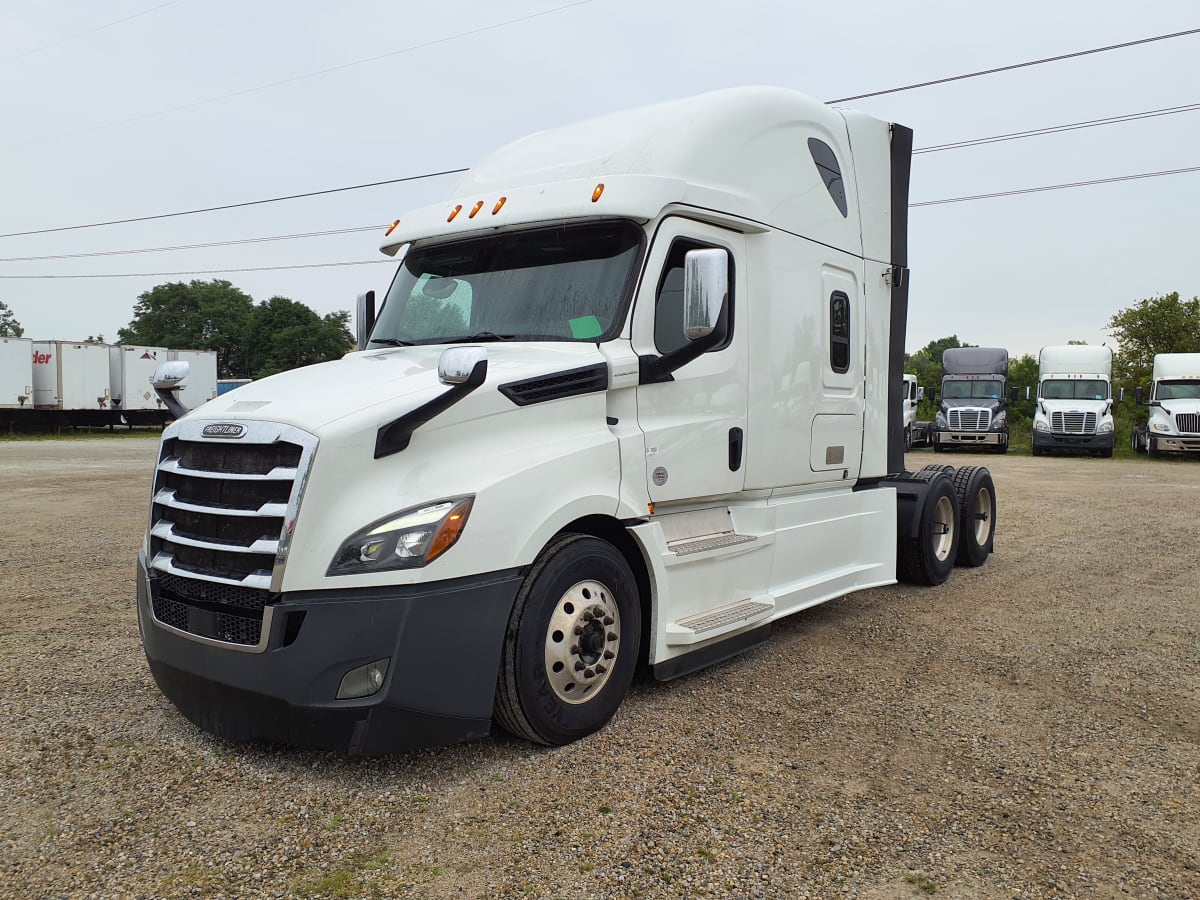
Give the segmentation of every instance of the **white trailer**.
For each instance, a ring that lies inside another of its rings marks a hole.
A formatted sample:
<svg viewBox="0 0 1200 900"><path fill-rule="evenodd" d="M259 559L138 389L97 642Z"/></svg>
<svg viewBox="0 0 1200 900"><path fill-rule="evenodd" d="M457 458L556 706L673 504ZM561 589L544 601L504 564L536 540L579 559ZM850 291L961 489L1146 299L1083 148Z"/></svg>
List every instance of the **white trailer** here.
<svg viewBox="0 0 1200 900"><path fill-rule="evenodd" d="M109 344L79 343L64 341L35 341L32 348L34 407L41 409L70 410L101 410L110 408L109 367Z"/></svg>
<svg viewBox="0 0 1200 900"><path fill-rule="evenodd" d="M33 383L32 340L12 337L0 337L0 408L33 408Z"/></svg>
<svg viewBox="0 0 1200 900"><path fill-rule="evenodd" d="M1191 454L1200 453L1200 353L1156 354L1153 363L1152 382L1147 400L1141 387L1136 388L1135 397L1137 404L1149 403L1148 425L1135 428L1131 439L1133 448L1154 457L1166 452Z"/></svg>
<svg viewBox="0 0 1200 900"><path fill-rule="evenodd" d="M772 621L850 592L896 581L940 584L956 564L983 565L992 549L996 492L986 468L938 466L905 473L902 370L907 304L907 210L912 131L785 90L747 87L639 109L528 137L500 150L462 178L447 201L404 216L381 248L400 264L377 319L372 294L359 298L359 353L245 384L164 429L147 536L138 561L138 609L143 645L156 683L189 720L234 740L268 739L358 753L387 752L481 736L496 722L533 741L562 745L603 727L622 702L639 661L662 680L696 670L768 639ZM164 390L180 376L170 362L158 381Z"/></svg>
<svg viewBox="0 0 1200 900"><path fill-rule="evenodd" d="M1097 456L1112 457L1114 442L1112 371L1113 350L1105 346L1073 345L1046 346L1040 351L1037 398L1032 435L1032 452L1035 457L1056 450L1082 450Z"/></svg>
<svg viewBox="0 0 1200 900"><path fill-rule="evenodd" d="M178 394L180 402L189 409L193 409L218 396L218 361L216 351L206 350L168 350L167 360L185 361L189 363L189 376Z"/></svg>
<svg viewBox="0 0 1200 900"><path fill-rule="evenodd" d="M124 345L113 345L110 349L109 364L110 391L113 408L130 411L162 409L163 404L151 386L150 381L159 364L168 360L168 349L163 347Z"/></svg>

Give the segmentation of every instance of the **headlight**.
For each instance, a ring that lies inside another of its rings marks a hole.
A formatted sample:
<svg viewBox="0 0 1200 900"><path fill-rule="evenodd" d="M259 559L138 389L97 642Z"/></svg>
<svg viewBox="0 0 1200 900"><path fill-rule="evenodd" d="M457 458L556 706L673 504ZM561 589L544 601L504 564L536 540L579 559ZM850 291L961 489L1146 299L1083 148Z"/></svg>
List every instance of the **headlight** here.
<svg viewBox="0 0 1200 900"><path fill-rule="evenodd" d="M943 413L940 411L935 414L935 424L938 429L947 429L948 427L947 421Z"/></svg>
<svg viewBox="0 0 1200 900"><path fill-rule="evenodd" d="M1157 422L1151 422L1150 426L1152 430L1160 432L1170 432L1170 427L1167 423Z"/></svg>
<svg viewBox="0 0 1200 900"><path fill-rule="evenodd" d="M1049 424L1045 419L1039 418L1035 418L1033 426L1035 431L1042 432L1047 432L1051 430Z"/></svg>
<svg viewBox="0 0 1200 900"><path fill-rule="evenodd" d="M1006 425L1006 412L1002 411L993 416L989 430L1002 430Z"/></svg>
<svg viewBox="0 0 1200 900"><path fill-rule="evenodd" d="M1097 433L1101 434L1112 433L1114 425L1112 421L1106 421L1100 423L1097 428Z"/></svg>
<svg viewBox="0 0 1200 900"><path fill-rule="evenodd" d="M447 499L402 511L370 525L355 534L344 542L329 567L327 575L354 574L425 566L453 546L463 531L472 506L473 497Z"/></svg>

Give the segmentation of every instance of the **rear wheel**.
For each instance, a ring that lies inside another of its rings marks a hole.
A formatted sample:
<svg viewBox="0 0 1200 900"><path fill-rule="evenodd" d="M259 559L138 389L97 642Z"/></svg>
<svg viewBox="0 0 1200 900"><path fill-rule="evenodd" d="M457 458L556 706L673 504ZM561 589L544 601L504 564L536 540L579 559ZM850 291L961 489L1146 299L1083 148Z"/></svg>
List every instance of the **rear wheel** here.
<svg viewBox="0 0 1200 900"><path fill-rule="evenodd" d="M899 538L897 552L897 574L901 580L912 583L931 585L941 584L949 577L954 565L959 538L958 519L958 506L953 482L947 473L938 471L921 471L912 477L930 484L920 513L916 536Z"/></svg>
<svg viewBox="0 0 1200 900"><path fill-rule="evenodd" d="M953 483L958 504L960 532L956 560L959 565L974 567L983 565L992 551L996 516L996 504L994 484L989 472L985 467L967 466L959 469L953 474Z"/></svg>
<svg viewBox="0 0 1200 900"><path fill-rule="evenodd" d="M504 641L494 709L495 719L512 734L546 745L564 745L599 730L612 718L626 694L636 666L641 632L641 607L634 577L622 554L607 542L586 535L564 535L549 545L533 564L516 598Z"/></svg>

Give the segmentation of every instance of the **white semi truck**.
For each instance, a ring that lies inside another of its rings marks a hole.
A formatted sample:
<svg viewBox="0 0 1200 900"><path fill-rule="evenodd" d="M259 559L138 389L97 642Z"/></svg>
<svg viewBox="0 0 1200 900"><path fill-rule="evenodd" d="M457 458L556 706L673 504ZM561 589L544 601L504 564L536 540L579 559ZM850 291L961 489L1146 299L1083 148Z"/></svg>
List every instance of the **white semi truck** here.
<svg viewBox="0 0 1200 900"><path fill-rule="evenodd" d="M1165 452L1188 453L1200 453L1200 353L1171 353L1154 355L1152 378L1148 399L1141 387L1135 389L1135 399L1138 404L1148 403L1149 410L1148 424L1133 429L1131 441L1134 450L1156 457Z"/></svg>
<svg viewBox="0 0 1200 900"><path fill-rule="evenodd" d="M928 442L929 422L918 422L917 417L919 404L924 398L924 388L919 386L917 375L905 373L903 377L902 412L905 445L906 451L914 446L924 444Z"/></svg>
<svg viewBox="0 0 1200 900"><path fill-rule="evenodd" d="M1083 450L1093 455L1112 457L1114 443L1112 369L1113 351L1105 346L1062 345L1045 347L1040 351L1036 409L1033 422L1032 449L1034 457L1055 450Z"/></svg>
<svg viewBox="0 0 1200 900"><path fill-rule="evenodd" d="M984 447L999 453L1007 453L1009 429L1007 418L1008 398L1007 380L1009 359L1007 350L1000 348L962 347L946 349L943 353L943 376L934 427L933 438L935 452L964 447Z"/></svg>
<svg viewBox="0 0 1200 900"><path fill-rule="evenodd" d="M601 728L618 709L639 663L666 680L759 645L781 617L856 590L897 581L940 584L956 562L981 566L991 553L997 503L986 468L903 470L902 368L907 302L907 212L912 131L779 89L746 87L638 109L534 135L502 148L463 178L449 200L402 217L382 244L398 268L377 316L371 293L359 297L359 349L345 358L251 382L185 415L165 430L155 473L150 523L137 566L137 605L143 646L159 688L198 726L228 738L381 753L484 736L494 723L538 743L565 744ZM180 384L187 365L169 362L155 379L162 396Z"/></svg>

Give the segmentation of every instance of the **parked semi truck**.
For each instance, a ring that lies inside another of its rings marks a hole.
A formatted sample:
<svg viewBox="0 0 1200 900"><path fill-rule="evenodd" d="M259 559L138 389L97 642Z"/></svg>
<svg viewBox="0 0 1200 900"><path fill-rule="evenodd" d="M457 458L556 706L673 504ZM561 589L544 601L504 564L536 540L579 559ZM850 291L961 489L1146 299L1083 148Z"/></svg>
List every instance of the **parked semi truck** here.
<svg viewBox="0 0 1200 900"><path fill-rule="evenodd" d="M156 683L189 720L218 735L366 753L388 752L487 735L493 722L536 743L564 744L601 728L619 707L639 663L668 680L766 641L773 620L853 591L896 581L941 584L956 562L981 566L991 553L997 502L985 467L904 469L903 391L910 130L780 89L748 87L652 106L533 135L501 149L463 177L448 201L403 216L381 246L399 265L378 313L371 293L360 296L356 319L360 348L343 359L254 381L186 415L164 430L154 481L151 518L137 566L137 605L143 645ZM157 374L156 387L169 398L187 366L176 361Z"/></svg>
<svg viewBox="0 0 1200 900"><path fill-rule="evenodd" d="M1040 351L1036 409L1033 422L1032 451L1036 457L1054 449L1086 451L1093 455L1112 457L1114 442L1112 371L1113 351L1106 346L1063 345L1045 347Z"/></svg>
<svg viewBox="0 0 1200 900"><path fill-rule="evenodd" d="M1200 353L1156 354L1153 361L1152 382L1147 396L1142 387L1135 388L1135 399L1138 404L1148 403L1149 411L1148 424L1133 429L1131 441L1134 450L1156 457L1165 452L1186 453L1200 453Z"/></svg>
<svg viewBox="0 0 1200 900"><path fill-rule="evenodd" d="M946 349L943 353L943 376L933 435L935 452L961 447L986 447L998 453L1006 453L1008 448L1007 393L1008 351L1000 348L964 347Z"/></svg>
<svg viewBox="0 0 1200 900"><path fill-rule="evenodd" d="M903 379L902 411L905 443L906 450L928 443L931 423L917 420L919 403L924 399L924 388L917 385L918 379L916 375L905 373Z"/></svg>

